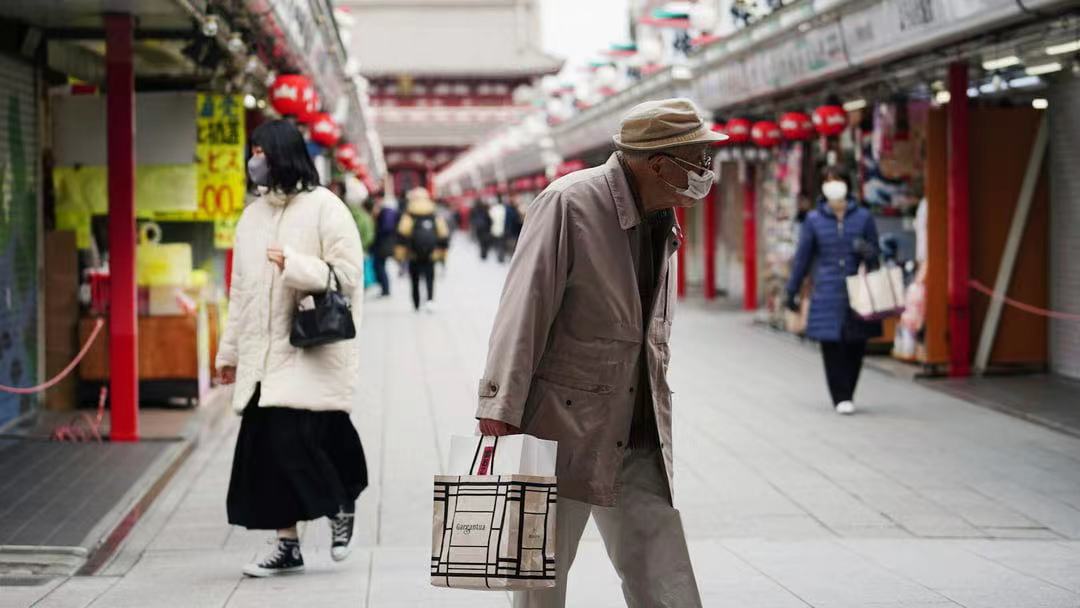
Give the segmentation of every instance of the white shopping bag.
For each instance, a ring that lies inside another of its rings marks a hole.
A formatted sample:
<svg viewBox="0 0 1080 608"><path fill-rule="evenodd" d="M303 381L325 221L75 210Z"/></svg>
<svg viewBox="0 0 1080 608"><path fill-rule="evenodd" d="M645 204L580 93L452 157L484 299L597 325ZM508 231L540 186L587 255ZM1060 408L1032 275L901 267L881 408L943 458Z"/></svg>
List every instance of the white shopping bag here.
<svg viewBox="0 0 1080 608"><path fill-rule="evenodd" d="M902 269L894 265L885 265L874 271L868 273L863 265L857 274L847 277L846 282L850 307L857 315L865 320L877 320L900 315L904 310L904 285Z"/></svg>
<svg viewBox="0 0 1080 608"><path fill-rule="evenodd" d="M557 489L555 470L557 443L525 435L499 437L452 437L447 474L435 476L432 536L431 580L434 586L494 590L525 590L555 586L555 544Z"/></svg>

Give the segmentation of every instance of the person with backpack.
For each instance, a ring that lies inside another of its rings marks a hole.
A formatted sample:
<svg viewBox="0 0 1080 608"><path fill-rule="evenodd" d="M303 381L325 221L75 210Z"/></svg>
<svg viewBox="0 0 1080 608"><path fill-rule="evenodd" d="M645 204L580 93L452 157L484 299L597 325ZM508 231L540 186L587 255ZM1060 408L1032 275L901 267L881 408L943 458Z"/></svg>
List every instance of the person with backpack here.
<svg viewBox="0 0 1080 608"><path fill-rule="evenodd" d="M407 193L407 206L398 226L399 243L396 249L396 258L401 262L408 260L414 308L418 312L423 308L429 312L433 311L435 263L445 257L449 236L449 229L444 219L437 214L436 205L425 188L416 188ZM420 281L423 277L427 291L427 301L421 301L420 290Z"/></svg>

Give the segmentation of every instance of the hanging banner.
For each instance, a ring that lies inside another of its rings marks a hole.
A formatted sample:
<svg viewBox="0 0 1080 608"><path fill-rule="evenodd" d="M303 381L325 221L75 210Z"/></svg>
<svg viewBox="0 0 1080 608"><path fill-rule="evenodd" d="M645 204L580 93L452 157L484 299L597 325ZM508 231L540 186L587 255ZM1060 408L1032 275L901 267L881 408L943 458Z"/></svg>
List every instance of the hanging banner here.
<svg viewBox="0 0 1080 608"><path fill-rule="evenodd" d="M198 94L196 98L197 141L196 146L198 173L198 219L211 220L237 217L243 211L246 184L245 175L245 140L243 103L241 96L231 95Z"/></svg>

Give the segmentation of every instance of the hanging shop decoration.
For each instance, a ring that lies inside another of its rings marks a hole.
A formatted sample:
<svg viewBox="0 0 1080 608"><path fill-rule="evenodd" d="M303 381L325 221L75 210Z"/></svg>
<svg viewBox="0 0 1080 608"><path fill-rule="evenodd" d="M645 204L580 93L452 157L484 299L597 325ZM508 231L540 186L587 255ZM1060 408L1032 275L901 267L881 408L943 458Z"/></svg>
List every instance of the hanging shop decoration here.
<svg viewBox="0 0 1080 608"><path fill-rule="evenodd" d="M750 120L742 118L736 118L728 121L725 126L725 131L732 143L740 144L750 142L752 128Z"/></svg>
<svg viewBox="0 0 1080 608"><path fill-rule="evenodd" d="M781 132L784 138L791 141L798 141L810 139L813 135L814 131L814 124L810 117L804 113L800 112L789 112L782 115L780 119L779 126Z"/></svg>
<svg viewBox="0 0 1080 608"><path fill-rule="evenodd" d="M333 147L339 140L341 136L339 127L327 113L318 113L310 124L310 136L311 140L320 145L326 147Z"/></svg>
<svg viewBox="0 0 1080 608"><path fill-rule="evenodd" d="M320 107L320 99L313 86L305 92L303 108L297 115L297 118L301 123L310 125L321 116Z"/></svg>
<svg viewBox="0 0 1080 608"><path fill-rule="evenodd" d="M351 143L343 143L337 147L335 157L341 168L347 171L355 171L359 160L357 147Z"/></svg>
<svg viewBox="0 0 1080 608"><path fill-rule="evenodd" d="M814 110L812 119L814 126L819 134L826 136L833 136L838 135L843 132L847 125L847 117L842 107L834 105L825 105Z"/></svg>
<svg viewBox="0 0 1080 608"><path fill-rule="evenodd" d="M270 89L270 103L278 113L287 116L299 116L307 111L309 100L315 95L311 80L305 76L296 74L278 75Z"/></svg>
<svg viewBox="0 0 1080 608"><path fill-rule="evenodd" d="M772 147L778 145L781 140L781 132L779 126L775 123L771 121L759 121L754 123L751 129L751 138L756 145L763 147Z"/></svg>

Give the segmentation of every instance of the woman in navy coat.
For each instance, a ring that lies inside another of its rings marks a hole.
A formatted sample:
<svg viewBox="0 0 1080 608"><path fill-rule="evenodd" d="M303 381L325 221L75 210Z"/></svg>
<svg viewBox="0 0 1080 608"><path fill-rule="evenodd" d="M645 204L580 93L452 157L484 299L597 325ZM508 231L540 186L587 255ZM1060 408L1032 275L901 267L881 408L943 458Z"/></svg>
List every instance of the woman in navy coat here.
<svg viewBox="0 0 1080 608"><path fill-rule="evenodd" d="M786 288L788 308L798 311L796 297L807 274L814 268L814 278L806 336L821 343L828 385L835 409L839 414L852 414L855 410L853 398L863 362L867 341L882 334L881 322L862 321L849 307L846 278L857 273L861 263L872 269L878 265L878 233L872 214L849 195L847 182L842 171L836 167L829 167L825 172L821 198L817 208L809 214L802 226L791 275Z"/></svg>

